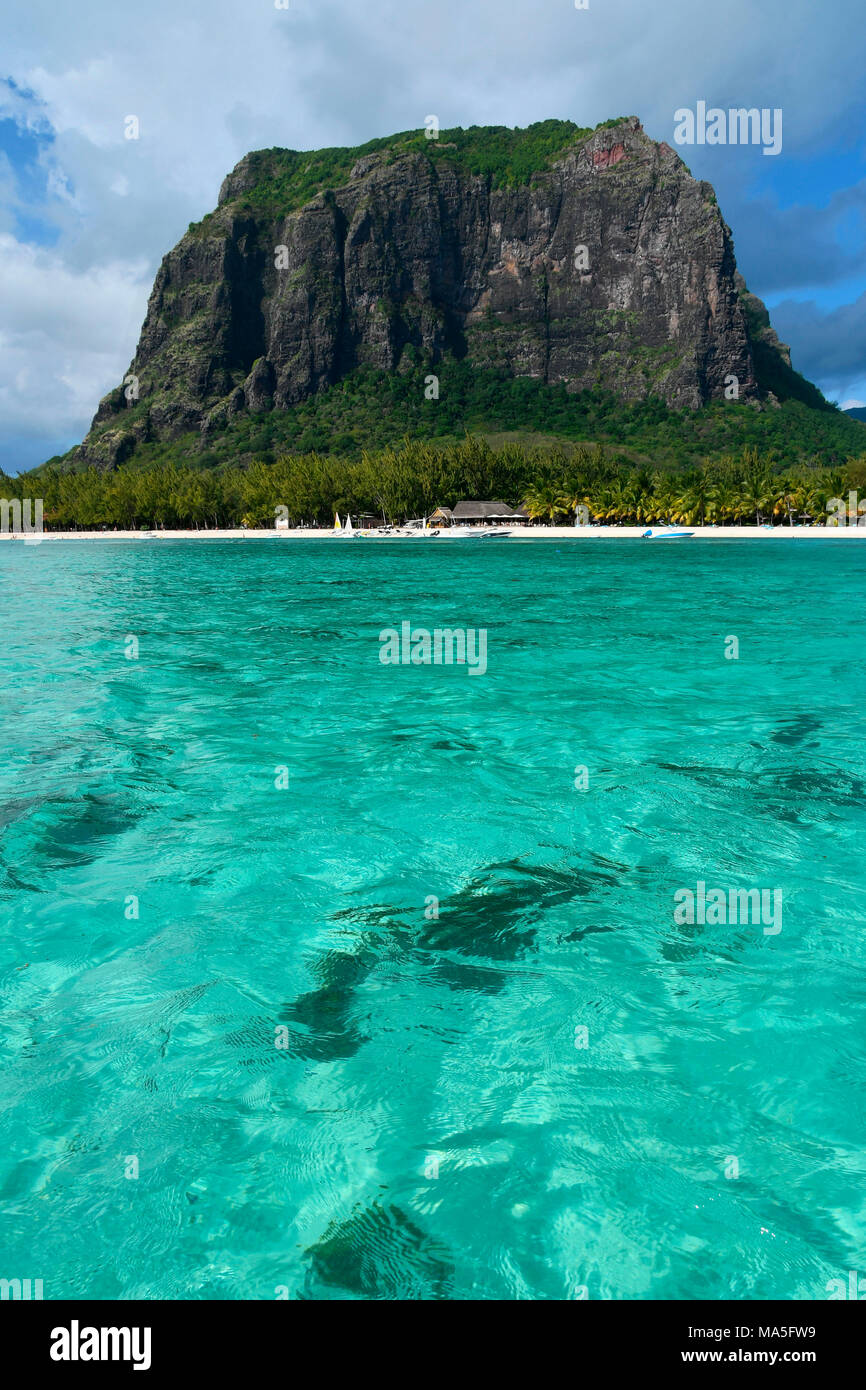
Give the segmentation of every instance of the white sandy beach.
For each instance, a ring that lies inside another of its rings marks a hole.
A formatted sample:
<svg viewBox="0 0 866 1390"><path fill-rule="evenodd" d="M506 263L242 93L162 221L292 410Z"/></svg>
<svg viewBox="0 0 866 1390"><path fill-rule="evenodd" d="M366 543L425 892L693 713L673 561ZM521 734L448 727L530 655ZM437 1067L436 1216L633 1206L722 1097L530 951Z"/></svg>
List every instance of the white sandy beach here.
<svg viewBox="0 0 866 1390"><path fill-rule="evenodd" d="M347 533L330 529L235 529L188 529L145 531L112 530L100 531L58 531L38 533L0 532L0 541L19 541L32 545L57 541L149 541L172 540L222 541L268 540L277 543L291 540L344 542L356 539L386 541L414 542L417 537L392 533L385 535L376 531ZM866 540L866 527L822 527L778 525L774 527L727 526L677 527L671 529L689 531L690 538L711 539L811 540ZM645 526L540 526L501 528L510 541L640 539L649 528ZM436 534L435 540L457 543L477 538L465 534L452 535L446 527ZM662 533L669 528L653 526L653 534ZM431 533L425 539L434 539Z"/></svg>

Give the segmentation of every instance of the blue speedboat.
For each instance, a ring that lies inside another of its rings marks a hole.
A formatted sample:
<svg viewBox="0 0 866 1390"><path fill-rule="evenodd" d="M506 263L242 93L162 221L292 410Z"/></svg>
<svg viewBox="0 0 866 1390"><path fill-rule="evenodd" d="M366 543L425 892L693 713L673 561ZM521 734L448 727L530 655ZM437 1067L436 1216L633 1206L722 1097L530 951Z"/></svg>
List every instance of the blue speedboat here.
<svg viewBox="0 0 866 1390"><path fill-rule="evenodd" d="M694 532L686 530L672 530L658 531L654 532L650 529L643 533L642 539L679 539L692 537Z"/></svg>

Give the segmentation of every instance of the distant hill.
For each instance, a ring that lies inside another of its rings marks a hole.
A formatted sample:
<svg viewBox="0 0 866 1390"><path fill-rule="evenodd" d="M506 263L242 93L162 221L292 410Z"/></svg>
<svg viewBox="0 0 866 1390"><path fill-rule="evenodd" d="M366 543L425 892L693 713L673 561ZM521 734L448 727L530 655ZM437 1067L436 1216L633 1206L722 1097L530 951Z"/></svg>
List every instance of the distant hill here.
<svg viewBox="0 0 866 1390"><path fill-rule="evenodd" d="M866 406L862 406L858 407L852 407L844 411L843 413L854 419L861 421L866 422Z"/></svg>

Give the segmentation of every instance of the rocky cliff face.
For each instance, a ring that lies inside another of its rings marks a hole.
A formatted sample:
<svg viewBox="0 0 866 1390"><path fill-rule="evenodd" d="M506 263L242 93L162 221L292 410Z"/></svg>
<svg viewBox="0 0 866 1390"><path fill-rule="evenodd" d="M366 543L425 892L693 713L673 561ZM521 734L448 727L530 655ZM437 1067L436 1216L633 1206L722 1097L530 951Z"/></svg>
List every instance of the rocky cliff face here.
<svg viewBox="0 0 866 1390"><path fill-rule="evenodd" d="M465 168L447 137L412 147L387 144L347 164L337 183L287 211L280 154L297 162L306 157L274 150L247 155L224 181L217 210L185 235L159 268L129 381L102 401L78 460L110 466L126 458L140 440L171 438L195 430L204 444L236 413L285 409L363 364L418 374L419 390L444 354L466 355L473 365L565 384L571 390L603 386L630 400L658 394L674 407L694 407L724 396L726 378L737 377L740 400L757 397L758 384L730 235L710 186L694 179L673 149L650 140L634 118L577 134L526 182L500 186L489 174Z"/></svg>

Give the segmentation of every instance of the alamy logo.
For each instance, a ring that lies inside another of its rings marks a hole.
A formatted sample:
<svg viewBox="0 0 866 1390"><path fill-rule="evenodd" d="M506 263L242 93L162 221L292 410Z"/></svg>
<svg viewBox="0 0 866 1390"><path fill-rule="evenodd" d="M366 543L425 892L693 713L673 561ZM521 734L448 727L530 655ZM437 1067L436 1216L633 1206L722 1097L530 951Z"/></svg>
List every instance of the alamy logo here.
<svg viewBox="0 0 866 1390"><path fill-rule="evenodd" d="M827 525L832 526L866 526L866 499L859 501L857 491L851 490L848 495L847 506L844 499L837 497L829 498L826 503L826 510L829 515Z"/></svg>
<svg viewBox="0 0 866 1390"><path fill-rule="evenodd" d="M846 1300L863 1301L866 1297L866 1279L859 1277L857 1270L849 1270L847 1288L844 1280L836 1279L828 1281L825 1288L830 1301Z"/></svg>
<svg viewBox="0 0 866 1390"><path fill-rule="evenodd" d="M706 101L697 101L696 110L681 107L673 114L676 125L673 139L679 145L763 144L763 155L778 155L782 148L782 108L754 108L707 109Z"/></svg>
<svg viewBox="0 0 866 1390"><path fill-rule="evenodd" d="M468 666L470 676L486 673L487 667L487 629L438 629L412 628L410 621L403 621L399 632L393 628L383 629L379 635L380 648L379 659L383 665L446 665L459 664Z"/></svg>
<svg viewBox="0 0 866 1390"><path fill-rule="evenodd" d="M4 533L19 534L23 533L25 537L25 544L40 544L38 539L28 539L29 536L41 536L43 532L43 498L33 499L32 504L30 498L20 499L10 499L2 498L0 502L0 532Z"/></svg>
<svg viewBox="0 0 866 1390"><path fill-rule="evenodd" d="M73 1319L69 1327L55 1327L51 1333L50 1357L56 1361L132 1361L134 1370L149 1370L151 1363L151 1329L134 1327L80 1327L78 1320Z"/></svg>
<svg viewBox="0 0 866 1390"><path fill-rule="evenodd" d="M11 1279L1 1278L0 1283L0 1300L26 1301L43 1299L43 1279L33 1280L29 1279Z"/></svg>
<svg viewBox="0 0 866 1390"><path fill-rule="evenodd" d="M688 888L679 888L674 895L675 906L673 914L674 921L679 925L763 924L764 935L776 935L781 931L782 917L782 889L735 889L707 888L705 881L698 881L695 892Z"/></svg>

